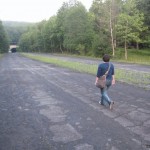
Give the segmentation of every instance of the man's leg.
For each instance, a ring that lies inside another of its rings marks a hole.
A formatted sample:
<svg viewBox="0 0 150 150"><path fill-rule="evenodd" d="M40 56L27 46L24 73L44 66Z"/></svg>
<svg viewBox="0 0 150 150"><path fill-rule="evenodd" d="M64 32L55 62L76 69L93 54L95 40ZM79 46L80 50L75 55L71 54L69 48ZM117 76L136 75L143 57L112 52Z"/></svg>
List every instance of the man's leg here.
<svg viewBox="0 0 150 150"><path fill-rule="evenodd" d="M112 109L113 107L114 102L112 101L111 100L108 95L108 93L107 93L110 86L109 84L108 86L102 89L101 90L101 95L102 95L101 99L101 103L104 105L106 105L106 103L109 104L109 108Z"/></svg>
<svg viewBox="0 0 150 150"><path fill-rule="evenodd" d="M106 105L107 102L110 106L110 100L107 94L107 87L106 87L102 89L100 89L101 93L101 101L99 103L102 105Z"/></svg>

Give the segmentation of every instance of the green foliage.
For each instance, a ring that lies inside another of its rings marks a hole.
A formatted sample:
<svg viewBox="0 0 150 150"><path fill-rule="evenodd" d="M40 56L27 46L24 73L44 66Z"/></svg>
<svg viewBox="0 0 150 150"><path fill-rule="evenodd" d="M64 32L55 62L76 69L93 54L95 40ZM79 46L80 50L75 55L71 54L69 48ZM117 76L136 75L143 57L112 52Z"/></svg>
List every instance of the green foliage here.
<svg viewBox="0 0 150 150"><path fill-rule="evenodd" d="M61 52L63 52L62 48L63 49L64 36L65 28L64 26L65 18L69 8L69 4L67 3L63 3L62 7L59 9L57 14L56 21L56 31L57 29L56 35L59 42L59 44Z"/></svg>
<svg viewBox="0 0 150 150"><path fill-rule="evenodd" d="M122 48L120 48L116 50L116 56L113 58L116 62L116 60L122 62L134 63L139 64L143 64L150 65L150 56L149 58L150 54L150 50L148 49L139 50L133 49L128 49L128 60L125 60L124 57L124 49Z"/></svg>
<svg viewBox="0 0 150 150"><path fill-rule="evenodd" d="M85 54L84 55L87 53L87 49L89 46L91 42L91 38L93 38L89 36L93 33L92 32L90 28L90 25L88 21L88 16L85 8L82 4L78 3L78 4L70 8L67 13L65 18L64 27L64 44L63 42L64 47L70 50L70 52L75 53Z"/></svg>
<svg viewBox="0 0 150 150"><path fill-rule="evenodd" d="M21 22L6 21L3 21L3 24L6 31L8 35L9 39L9 43L10 43L14 44L13 43L17 44L18 43L20 38L22 34L26 32L28 28L28 26L32 26L32 25L31 23Z"/></svg>
<svg viewBox="0 0 150 150"><path fill-rule="evenodd" d="M141 45L141 47L146 47L144 48L149 47L150 49L150 35L149 37L150 33L150 14L149 16L150 12L150 1L148 0L137 0L136 3L137 9L144 14L144 25L148 27L148 28L147 30L143 32L141 36L143 37L143 41Z"/></svg>
<svg viewBox="0 0 150 150"><path fill-rule="evenodd" d="M0 22L0 53L3 53L8 52L9 46L8 37L5 30L3 25L1 21Z"/></svg>
<svg viewBox="0 0 150 150"><path fill-rule="evenodd" d="M58 11L56 16L52 16L49 20L45 20L33 25L29 27L27 31L22 36L22 28L19 35L18 33L18 29L13 31L13 29L9 28L11 35L15 39L19 39L20 49L23 51L33 52L68 53L81 55L85 55L98 57L103 55L104 53L108 53L111 55L117 55L117 49L124 46L132 48L132 47L143 48L143 47L150 48L150 32L147 21L145 20L145 16L149 15L149 4L147 0L124 0L94 0L92 5L89 11L87 11L82 3L78 1L74 0L73 1L65 2L63 4ZM141 6L147 6L145 11ZM127 57L130 58L130 56Z"/></svg>
<svg viewBox="0 0 150 150"><path fill-rule="evenodd" d="M128 43L132 41L137 42L137 43L141 42L140 35L141 32L147 29L143 25L144 17L142 13L141 13L136 9L134 1L130 0L128 0L124 5L124 11L119 15L118 20L116 27L117 29L117 33L122 41L124 41L126 39Z"/></svg>
<svg viewBox="0 0 150 150"><path fill-rule="evenodd" d="M29 52L30 48L30 37L29 33L25 33L27 34L23 34L19 42L20 50L20 51Z"/></svg>
<svg viewBox="0 0 150 150"><path fill-rule="evenodd" d="M136 5L138 10L144 14L144 18L145 24L149 26L149 28L150 28L149 24L150 26L150 14L149 16L150 12L150 1L148 0L136 0Z"/></svg>
<svg viewBox="0 0 150 150"><path fill-rule="evenodd" d="M118 18L118 21L116 27L117 35L119 38L119 43L121 46L123 42L124 43L125 53L125 57L127 60L128 56L128 52L127 50L129 43L135 43L137 49L139 49L139 43L143 41L142 40L141 35L143 31L147 30L147 27L144 26L144 15L137 10L135 1L133 0L128 0L126 1L125 1L122 9L123 9Z"/></svg>
<svg viewBox="0 0 150 150"><path fill-rule="evenodd" d="M92 52L93 56L97 57L101 57L102 55L107 54L105 53L111 54L111 49L112 48L108 47L108 43L107 36L102 33L101 34L97 35L99 34L95 34L94 39L92 45L93 52L92 50Z"/></svg>

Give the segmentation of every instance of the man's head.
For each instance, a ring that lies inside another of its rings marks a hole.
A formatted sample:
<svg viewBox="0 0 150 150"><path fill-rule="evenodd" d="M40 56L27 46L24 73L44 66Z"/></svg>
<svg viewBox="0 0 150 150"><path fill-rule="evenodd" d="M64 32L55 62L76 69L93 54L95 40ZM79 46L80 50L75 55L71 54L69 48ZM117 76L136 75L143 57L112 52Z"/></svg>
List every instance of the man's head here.
<svg viewBox="0 0 150 150"><path fill-rule="evenodd" d="M106 53L103 57L103 61L105 62L109 62L110 58L111 57L107 54Z"/></svg>

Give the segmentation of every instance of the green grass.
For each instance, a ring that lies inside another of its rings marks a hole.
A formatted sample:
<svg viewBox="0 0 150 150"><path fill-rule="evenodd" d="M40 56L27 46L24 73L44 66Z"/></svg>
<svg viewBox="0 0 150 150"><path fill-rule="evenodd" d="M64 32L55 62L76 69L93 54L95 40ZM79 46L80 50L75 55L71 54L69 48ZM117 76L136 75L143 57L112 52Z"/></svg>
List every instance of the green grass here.
<svg viewBox="0 0 150 150"><path fill-rule="evenodd" d="M120 69L116 69L116 74L115 72L116 76L116 80L117 78L120 82L121 81L132 84L137 85L141 87L148 87L150 84L150 73L146 73L135 71Z"/></svg>
<svg viewBox="0 0 150 150"><path fill-rule="evenodd" d="M96 76L97 69L98 65L94 65L75 62L66 61L54 58L46 57L38 55L30 54L26 54L24 53L23 55L32 59L41 61L47 63L55 64L55 65L71 69L77 71L92 74ZM115 76L116 80L140 86L141 87L148 87L150 84L150 73L146 73L134 71L121 69L116 69L116 71Z"/></svg>
<svg viewBox="0 0 150 150"><path fill-rule="evenodd" d="M135 49L128 49L128 58L129 59L125 60L124 55L124 49L117 49L115 54L116 54L115 58L113 59L116 61L122 62L131 63L141 64L150 65L150 49L137 50Z"/></svg>
<svg viewBox="0 0 150 150"><path fill-rule="evenodd" d="M3 54L0 53L0 58L2 58Z"/></svg>
<svg viewBox="0 0 150 150"><path fill-rule="evenodd" d="M59 59L46 57L32 54L23 54L23 55L35 60L37 60L47 63L55 64L55 65L67 68L72 69L76 71L88 73L93 74L94 71L96 74L97 66L95 65L90 65L82 63L77 62L73 62L61 60Z"/></svg>

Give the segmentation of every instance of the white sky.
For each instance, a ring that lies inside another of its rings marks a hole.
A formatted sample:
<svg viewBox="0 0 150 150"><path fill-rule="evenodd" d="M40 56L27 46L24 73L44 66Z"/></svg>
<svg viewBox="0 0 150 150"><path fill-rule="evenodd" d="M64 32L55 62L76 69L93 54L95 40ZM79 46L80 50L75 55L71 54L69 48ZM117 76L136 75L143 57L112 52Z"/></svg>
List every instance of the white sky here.
<svg viewBox="0 0 150 150"><path fill-rule="evenodd" d="M45 19L47 20L48 19L52 16L56 14L60 7L62 6L63 2L69 1L67 0L1 0L0 3L0 20L5 21L17 21L34 22L39 22ZM92 1L94 0L79 0L88 10L92 4Z"/></svg>

